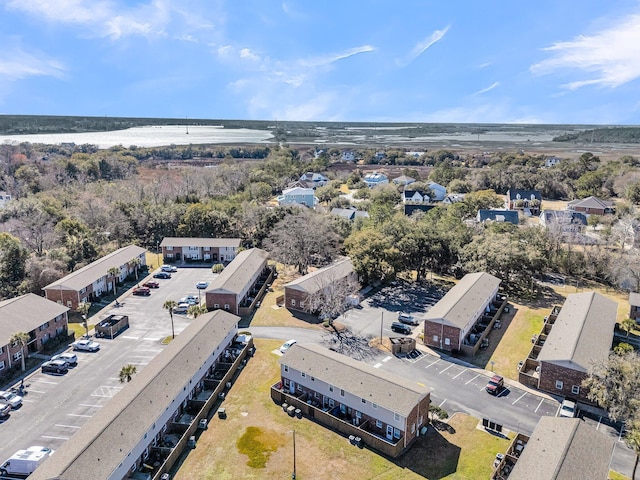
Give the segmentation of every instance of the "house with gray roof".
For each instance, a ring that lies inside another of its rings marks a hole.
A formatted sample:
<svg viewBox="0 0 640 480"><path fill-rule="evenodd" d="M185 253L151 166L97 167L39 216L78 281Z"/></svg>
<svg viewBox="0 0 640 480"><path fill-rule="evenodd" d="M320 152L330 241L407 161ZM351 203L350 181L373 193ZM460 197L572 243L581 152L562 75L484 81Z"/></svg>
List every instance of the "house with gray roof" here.
<svg viewBox="0 0 640 480"><path fill-rule="evenodd" d="M397 177L392 180L394 184L399 185L403 185L405 186L415 182L417 180L413 178L405 175L400 175L402 176Z"/></svg>
<svg viewBox="0 0 640 480"><path fill-rule="evenodd" d="M281 380L271 388L272 399L279 403L285 402L299 408L316 421L344 434L361 438L366 445L395 458L406 450L418 436L422 427L428 423L430 393L427 387L346 356L314 344L295 344L287 350L280 360Z"/></svg>
<svg viewBox="0 0 640 480"><path fill-rule="evenodd" d="M68 319L67 313L70 308L31 293L24 295L9 299L0 302L0 375L5 371L20 362L23 354L40 352L49 340L61 334L66 335L67 331ZM24 331L29 336L25 353L21 346L13 344L10 340L13 334Z"/></svg>
<svg viewBox="0 0 640 480"><path fill-rule="evenodd" d="M206 305L209 310L218 309L223 309L237 315L243 315L249 313L263 292L272 274L272 270L267 266L268 252L257 248L241 251L234 259L211 283L205 293Z"/></svg>
<svg viewBox="0 0 640 480"><path fill-rule="evenodd" d="M285 305L288 309L312 313L310 302L311 297L320 295L321 297L324 291L334 288L340 289L342 285L346 285L351 280L355 283L357 278L350 258L343 258L329 265L309 273L290 282L284 285L284 289ZM340 296L340 292L334 291L338 295L327 295L333 300ZM345 297L342 301L346 301L346 296L355 292L345 292Z"/></svg>
<svg viewBox="0 0 640 480"><path fill-rule="evenodd" d="M580 212L565 210L548 210L544 209L539 215L540 221L540 225L548 229L553 229L552 231L564 234L578 233L582 232L587 225L587 219L586 215Z"/></svg>
<svg viewBox="0 0 640 480"><path fill-rule="evenodd" d="M506 208L509 210L519 210L523 211L525 215L531 215L536 216L540 213L542 202L542 196L540 191L536 190L510 189L507 192L507 199Z"/></svg>
<svg viewBox="0 0 640 480"><path fill-rule="evenodd" d="M597 292L582 292L568 295L561 308L556 306L547 317L541 333L534 338L534 344L519 374L519 382L550 393L586 403L591 403L587 398L587 393L581 385L592 365L607 359L612 348L618 303Z"/></svg>
<svg viewBox="0 0 640 480"><path fill-rule="evenodd" d="M80 303L96 301L103 295L115 289L116 283L121 282L130 275L137 272L139 268L146 265L145 249L134 244L121 248L83 267L48 285L43 288L47 299L64 305L75 311ZM108 271L114 267L119 272L114 276Z"/></svg>
<svg viewBox="0 0 640 480"><path fill-rule="evenodd" d="M185 444L189 435L194 435L199 419L207 416L208 410L217 399L217 392L233 374L246 354L248 345L236 342L239 318L226 312L216 311L198 317L127 383L45 462L29 478L33 480L122 480L128 478L151 478L151 475L132 477L135 473L144 470L158 478L161 473L168 470ZM224 366L224 382L213 382L209 379ZM233 358L227 358L233 352Z"/></svg>
<svg viewBox="0 0 640 480"><path fill-rule="evenodd" d="M571 211L581 212L587 215L602 215L615 213L615 203L611 201L603 200L594 196L590 196L583 199L577 199L572 201L567 204L567 209Z"/></svg>
<svg viewBox="0 0 640 480"><path fill-rule="evenodd" d="M542 416L530 437L517 436L509 448L505 457L492 477L493 480L505 478L512 480L527 480L531 479L542 480L608 480L610 465L615 440L606 434L594 429L582 419Z"/></svg>
<svg viewBox="0 0 640 480"><path fill-rule="evenodd" d="M491 328L494 320L501 312L507 298L498 295L501 280L496 277L485 272L477 272L465 275L453 288L424 315L424 341L425 345L443 350L474 354L487 330Z"/></svg>
<svg viewBox="0 0 640 480"><path fill-rule="evenodd" d="M235 257L238 249L241 245L241 239L237 238L171 237L165 237L160 244L164 262L171 263L184 261L189 262L193 261L198 262L231 262Z"/></svg>
<svg viewBox="0 0 640 480"><path fill-rule="evenodd" d="M364 211L359 211L354 207L344 208L340 208L334 207L330 212L331 215L339 216L348 220L353 221L358 218L369 218L368 212Z"/></svg>
<svg viewBox="0 0 640 480"><path fill-rule="evenodd" d="M480 209L477 214L476 221L483 224L488 221L493 222L511 223L515 225L519 224L518 211L508 210Z"/></svg>

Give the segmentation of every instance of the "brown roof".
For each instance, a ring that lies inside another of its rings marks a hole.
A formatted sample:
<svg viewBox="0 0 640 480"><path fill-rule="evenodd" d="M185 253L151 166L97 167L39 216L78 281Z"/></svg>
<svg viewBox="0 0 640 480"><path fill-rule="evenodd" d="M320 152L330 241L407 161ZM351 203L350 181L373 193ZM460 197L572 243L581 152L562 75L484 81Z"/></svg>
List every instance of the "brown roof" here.
<svg viewBox="0 0 640 480"><path fill-rule="evenodd" d="M241 242L241 238L209 238L187 237L165 237L160 244L161 247L165 247L169 246L176 247L186 247L190 246L195 247L211 247L215 248L228 247L232 247L236 248L240 247Z"/></svg>
<svg viewBox="0 0 640 480"><path fill-rule="evenodd" d="M146 252L146 249L135 245L130 245L119 249L87 265L44 287L43 290L58 288L78 291L86 287L101 278L107 276L109 268L119 268L126 264L133 259L140 256Z"/></svg>
<svg viewBox="0 0 640 480"><path fill-rule="evenodd" d="M313 293L322 290L332 283L344 279L353 273L353 266L350 258L345 258L325 267L319 269L284 285L284 288L292 289L308 293Z"/></svg>
<svg viewBox="0 0 640 480"><path fill-rule="evenodd" d="M315 344L296 344L289 348L279 362L290 367L373 403L406 417L419 402L428 395L430 391L427 387L393 374L379 370L369 365Z"/></svg>
<svg viewBox="0 0 640 480"><path fill-rule="evenodd" d="M426 320L442 322L447 325L453 326L463 330L471 319L475 318L479 310L498 287L501 281L496 277L485 272L478 272L465 275L447 294L430 309L424 317Z"/></svg>
<svg viewBox="0 0 640 480"><path fill-rule="evenodd" d="M566 418L543 416L538 423L533 433L509 476L509 480L604 480L608 478L610 458L613 452L614 440L603 433L587 425L583 420L576 418Z"/></svg>
<svg viewBox="0 0 640 480"><path fill-rule="evenodd" d="M595 292L569 294L560 312L547 337L538 357L539 361L549 362L585 372L591 367L593 363L607 358L611 350L617 314L617 302Z"/></svg>
<svg viewBox="0 0 640 480"><path fill-rule="evenodd" d="M23 332L27 333L63 314L69 310L69 308L32 293L23 295L0 302L0 347L9 344L11 336L17 332Z"/></svg>
<svg viewBox="0 0 640 480"><path fill-rule="evenodd" d="M165 349L140 371L103 407L38 469L29 478L33 480L46 480L54 478L61 480L96 480L111 479L114 472L133 450L144 441L150 442L163 426L160 420L168 409L175 410L178 406L174 402L185 386L230 333L237 330L238 317L220 309L200 316L191 322Z"/></svg>
<svg viewBox="0 0 640 480"><path fill-rule="evenodd" d="M256 248L245 250L236 255L235 259L222 271L218 277L213 280L210 286L206 291L208 293L221 293L240 294L250 280L257 271L261 270L268 257L268 253L266 251Z"/></svg>

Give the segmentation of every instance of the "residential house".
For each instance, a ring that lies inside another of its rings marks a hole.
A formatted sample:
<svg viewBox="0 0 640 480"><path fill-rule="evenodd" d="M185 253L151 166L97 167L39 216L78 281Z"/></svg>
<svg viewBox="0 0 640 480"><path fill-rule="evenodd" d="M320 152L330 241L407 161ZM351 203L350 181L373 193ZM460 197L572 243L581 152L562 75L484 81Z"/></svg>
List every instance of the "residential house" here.
<svg viewBox="0 0 640 480"><path fill-rule="evenodd" d="M164 261L169 263L182 261L211 262L231 262L235 257L238 249L241 245L241 239L237 238L220 238L174 237L165 237L160 244Z"/></svg>
<svg viewBox="0 0 640 480"><path fill-rule="evenodd" d="M318 187L325 186L329 181L327 177L319 173L311 172L306 172L300 177L299 181L304 182L309 187L314 189Z"/></svg>
<svg viewBox="0 0 640 480"><path fill-rule="evenodd" d="M344 258L292 281L284 285L284 296L285 306L289 309L311 313L310 297L317 295L324 290L335 286L348 279L357 280L357 276L354 271L352 263L349 258Z"/></svg>
<svg viewBox="0 0 640 480"><path fill-rule="evenodd" d="M418 436L422 427L427 425L430 400L429 389L421 384L387 372L315 344L295 344L280 358L281 380L271 390L272 399L278 403L286 403L300 409L303 413L318 422L344 434L360 438L364 444L391 457L396 457L408 449Z"/></svg>
<svg viewBox="0 0 640 480"><path fill-rule="evenodd" d="M443 204L447 204L447 205L464 201L465 194L461 193L454 193L446 195L442 202Z"/></svg>
<svg viewBox="0 0 640 480"><path fill-rule="evenodd" d="M293 188L285 189L277 199L279 206L288 205L303 205L313 209L319 202L317 197L315 197L314 190L313 188L294 187Z"/></svg>
<svg viewBox="0 0 640 480"><path fill-rule="evenodd" d="M223 309L237 315L244 315L251 311L263 293L272 276L272 270L267 264L268 252L257 248L252 248L238 253L235 258L211 283L205 293L206 305L209 310L216 309Z"/></svg>
<svg viewBox="0 0 640 480"><path fill-rule="evenodd" d="M405 185L405 186L415 182L416 181L414 178L404 175L397 177L392 180L394 184L399 185Z"/></svg>
<svg viewBox="0 0 640 480"><path fill-rule="evenodd" d="M507 192L507 210L522 210L525 215L531 215L538 216L541 210L542 198L540 191L534 190L509 189Z"/></svg>
<svg viewBox="0 0 640 480"><path fill-rule="evenodd" d="M358 218L369 218L368 212L364 211L359 211L354 207L344 208L340 208L334 207L329 214L342 217L351 221L353 221Z"/></svg>
<svg viewBox="0 0 640 480"><path fill-rule="evenodd" d="M342 152L341 157L341 161L344 162L354 162L356 161L355 154L352 150L346 150Z"/></svg>
<svg viewBox="0 0 640 480"><path fill-rule="evenodd" d="M64 305L75 311L80 303L93 302L114 289L117 282L121 282L130 275L135 274L140 267L146 266L145 249L134 244L121 248L83 267L44 287L45 295L47 299ZM116 268L119 272L114 276L109 271Z"/></svg>
<svg viewBox="0 0 640 480"><path fill-rule="evenodd" d="M406 156L411 157L417 159L423 156L426 152L414 151L410 151L405 153Z"/></svg>
<svg viewBox="0 0 640 480"><path fill-rule="evenodd" d="M497 295L501 280L485 272L478 272L465 275L457 284L448 291L446 295L431 308L424 317L424 344L428 346L451 352L458 352L473 355L492 327L495 320L501 313L506 303L506 297Z"/></svg>
<svg viewBox="0 0 640 480"><path fill-rule="evenodd" d="M486 221L495 222L506 222L511 223L515 225L519 225L519 217L517 211L509 210L480 209L477 214L476 219L478 223L485 223Z"/></svg>
<svg viewBox="0 0 640 480"><path fill-rule="evenodd" d="M575 233L579 233L583 231L587 224L587 218L583 213L565 210L543 210L540 214L540 224L546 228L555 230L565 234Z"/></svg>
<svg viewBox="0 0 640 480"><path fill-rule="evenodd" d="M0 191L0 208L2 208L6 206L11 200L12 199L11 195L3 191Z"/></svg>
<svg viewBox="0 0 640 480"><path fill-rule="evenodd" d="M21 364L23 349L19 344L12 343L10 339L15 333L22 332L29 336L25 350L30 353L41 352L45 344L51 339L61 334L67 335L68 318L67 313L69 308L31 293L24 295L6 300L0 302L0 330L2 338L0 338L0 375L17 364Z"/></svg>
<svg viewBox="0 0 640 480"><path fill-rule="evenodd" d="M615 213L615 202L600 199L594 196L590 196L586 198L574 200L567 204L567 209L571 211L581 212L587 215L603 215Z"/></svg>
<svg viewBox="0 0 640 480"><path fill-rule="evenodd" d="M419 212L426 213L437 206L433 204L429 204L407 203L403 205L403 212L405 216L411 216L415 213Z"/></svg>
<svg viewBox="0 0 640 480"><path fill-rule="evenodd" d="M432 201L437 202L443 201L447 197L446 187L434 182L426 182L430 190L430 196Z"/></svg>
<svg viewBox="0 0 640 480"><path fill-rule="evenodd" d="M363 180L368 188L373 188L379 185L384 185L389 183L389 179L385 174L377 172L372 172L364 175Z"/></svg>
<svg viewBox="0 0 640 480"><path fill-rule="evenodd" d="M551 157L547 157L545 160L545 167L550 168L548 167L553 167L557 165L562 161L559 157L553 156Z"/></svg>
<svg viewBox="0 0 640 480"><path fill-rule="evenodd" d="M202 315L188 326L104 405L99 409L58 448L55 453L29 476L30 480L88 480L157 479L171 468L185 447L190 436L195 435L200 419L207 418L212 407L218 403L218 396L225 388L226 382L232 381L239 367L253 349L252 340L245 337L243 342L238 336L238 318L226 312L218 311Z"/></svg>
<svg viewBox="0 0 640 480"><path fill-rule="evenodd" d="M386 158L386 152L382 151L377 151L375 154L375 159L379 161L380 161Z"/></svg>
<svg viewBox="0 0 640 480"><path fill-rule="evenodd" d="M640 322L640 293L630 292L629 296L630 310L629 318L633 318L636 322Z"/></svg>
<svg viewBox="0 0 640 480"><path fill-rule="evenodd" d="M402 193L402 200L404 204L410 203L415 204L430 203L430 197L428 192L417 190L409 190L405 189Z"/></svg>
<svg viewBox="0 0 640 480"><path fill-rule="evenodd" d="M568 295L562 307L555 306L547 318L540 334L534 337L534 344L519 374L519 382L550 393L586 403L591 403L586 396L586 391L581 385L590 367L599 362L607 359L612 347L617 314L618 303L596 292L585 292Z"/></svg>
<svg viewBox="0 0 640 480"><path fill-rule="evenodd" d="M520 434L515 436L503 459L492 476L492 480L533 480L605 480L609 478L610 463L614 448L615 440L606 434L594 429L582 419L542 416L530 437Z"/></svg>

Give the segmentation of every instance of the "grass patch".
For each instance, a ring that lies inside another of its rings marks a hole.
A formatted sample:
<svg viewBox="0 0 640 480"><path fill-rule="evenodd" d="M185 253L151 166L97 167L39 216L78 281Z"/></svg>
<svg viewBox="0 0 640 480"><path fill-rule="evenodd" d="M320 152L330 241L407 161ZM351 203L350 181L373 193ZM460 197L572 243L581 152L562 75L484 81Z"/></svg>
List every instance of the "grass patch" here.
<svg viewBox="0 0 640 480"><path fill-rule="evenodd" d="M610 469L608 477L608 480L631 480L631 478Z"/></svg>
<svg viewBox="0 0 640 480"><path fill-rule="evenodd" d="M282 433L270 432L264 432L259 427L246 427L245 433L238 439L237 444L238 451L243 454L248 456L247 465L252 468L265 468L271 453L276 451L285 444L285 438Z"/></svg>
<svg viewBox="0 0 640 480"><path fill-rule="evenodd" d="M173 339L174 338L170 335L169 335L162 340L161 344L166 345L170 343Z"/></svg>
<svg viewBox="0 0 640 480"><path fill-rule="evenodd" d="M71 331L73 331L76 339L86 335L86 330L82 324L80 323L69 323L67 328ZM88 324L88 328L90 332L95 326L95 324Z"/></svg>

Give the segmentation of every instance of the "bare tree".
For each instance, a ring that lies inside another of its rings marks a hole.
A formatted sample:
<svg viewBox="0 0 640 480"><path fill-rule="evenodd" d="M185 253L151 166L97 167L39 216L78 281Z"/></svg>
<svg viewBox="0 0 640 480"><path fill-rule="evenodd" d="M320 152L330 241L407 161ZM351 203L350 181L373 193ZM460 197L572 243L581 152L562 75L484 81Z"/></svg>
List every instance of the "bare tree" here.
<svg viewBox="0 0 640 480"><path fill-rule="evenodd" d="M354 275L350 275L346 277L338 278L334 276L324 277L322 281L318 278L314 292L308 295L306 301L309 311L317 313L320 318L329 320L331 322L335 318L343 314L349 307L347 298L360 290L360 286Z"/></svg>

